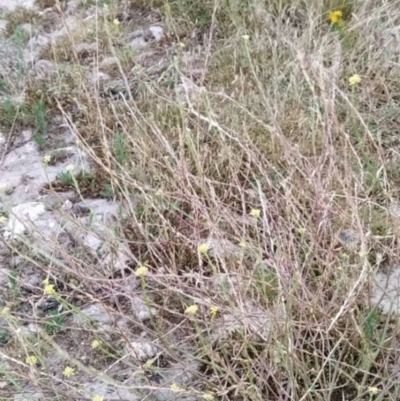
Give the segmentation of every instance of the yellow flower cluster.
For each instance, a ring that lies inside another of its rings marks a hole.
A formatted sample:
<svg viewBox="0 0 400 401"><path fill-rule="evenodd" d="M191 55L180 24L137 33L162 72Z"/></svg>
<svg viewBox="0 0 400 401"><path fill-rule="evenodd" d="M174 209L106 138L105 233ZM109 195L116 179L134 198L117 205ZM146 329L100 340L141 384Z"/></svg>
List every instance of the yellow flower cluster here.
<svg viewBox="0 0 400 401"><path fill-rule="evenodd" d="M328 16L328 20L333 24L335 24L339 26L342 26L343 24L343 15L342 11L338 10L334 10L336 11L331 11Z"/></svg>

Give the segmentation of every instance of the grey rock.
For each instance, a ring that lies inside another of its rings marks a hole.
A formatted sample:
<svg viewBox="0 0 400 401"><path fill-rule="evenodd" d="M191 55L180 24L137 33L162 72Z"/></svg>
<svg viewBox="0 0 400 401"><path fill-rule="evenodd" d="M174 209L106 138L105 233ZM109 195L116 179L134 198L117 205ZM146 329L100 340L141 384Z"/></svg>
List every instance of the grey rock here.
<svg viewBox="0 0 400 401"><path fill-rule="evenodd" d="M14 395L14 401L41 401L42 399L42 394L33 392L21 392Z"/></svg>
<svg viewBox="0 0 400 401"><path fill-rule="evenodd" d="M105 306L100 303L96 303L87 306L81 309L81 314L78 314L75 318L78 323L84 324L89 322L93 322L97 323L100 330L106 330L110 329L113 323L113 320Z"/></svg>
<svg viewBox="0 0 400 401"><path fill-rule="evenodd" d="M145 38L140 36L140 37L135 38L129 43L132 48L132 49L137 51L142 49L147 46L147 42L146 42Z"/></svg>
<svg viewBox="0 0 400 401"><path fill-rule="evenodd" d="M74 51L79 55L81 55L85 53L92 54L92 53L96 53L98 48L98 44L95 42L91 43L79 43L74 46Z"/></svg>
<svg viewBox="0 0 400 401"><path fill-rule="evenodd" d="M140 361L146 361L152 358L156 355L158 351L157 347L153 344L149 342L143 341L133 341L128 344L125 349L126 353L130 355L134 358Z"/></svg>
<svg viewBox="0 0 400 401"><path fill-rule="evenodd" d="M151 317L156 315L156 309L147 306L143 298L139 296L133 296L131 299L131 304L134 315L135 316L137 320L143 322L150 319Z"/></svg>
<svg viewBox="0 0 400 401"><path fill-rule="evenodd" d="M1 267L0 270L0 288L4 289L5 288L10 287L10 284L11 270L4 268Z"/></svg>
<svg viewBox="0 0 400 401"><path fill-rule="evenodd" d="M139 401L143 399L138 393L134 387L131 391L125 388L119 388L113 385L96 380L95 382L91 383L87 383L83 385L83 394L88 398L92 399L96 396L104 397L104 401L112 400L131 401Z"/></svg>
<svg viewBox="0 0 400 401"><path fill-rule="evenodd" d="M118 60L116 57L110 56L112 57L107 57L102 60L99 65L99 69L102 70L107 70L110 68L112 68L118 64Z"/></svg>
<svg viewBox="0 0 400 401"><path fill-rule="evenodd" d="M32 75L34 75L36 79L42 80L44 79L48 79L53 72L54 72L56 67L54 63L49 60L43 59L41 59L36 62L32 71Z"/></svg>
<svg viewBox="0 0 400 401"><path fill-rule="evenodd" d="M38 200L44 204L46 208L46 210L57 210L61 208L63 204L67 201L73 202L76 198L76 194L72 191L67 191L69 192L60 192L47 194L39 197Z"/></svg>
<svg viewBox="0 0 400 401"><path fill-rule="evenodd" d="M339 232L338 236L339 240L347 247L352 248L356 246L358 242L358 238L357 234L353 231L348 229L343 229Z"/></svg>

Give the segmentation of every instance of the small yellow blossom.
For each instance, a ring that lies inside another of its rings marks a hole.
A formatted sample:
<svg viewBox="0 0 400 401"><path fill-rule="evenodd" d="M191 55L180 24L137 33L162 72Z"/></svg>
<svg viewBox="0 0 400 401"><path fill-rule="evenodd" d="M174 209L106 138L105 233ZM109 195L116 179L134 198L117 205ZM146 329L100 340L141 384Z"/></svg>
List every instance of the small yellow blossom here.
<svg viewBox="0 0 400 401"><path fill-rule="evenodd" d="M184 43L180 42L178 42L178 46L181 48L184 48L186 45Z"/></svg>
<svg viewBox="0 0 400 401"><path fill-rule="evenodd" d="M120 24L120 22L117 18L113 20L113 23L115 26L119 26Z"/></svg>
<svg viewBox="0 0 400 401"><path fill-rule="evenodd" d="M75 166L71 164L67 165L65 169L66 171L71 173L75 168Z"/></svg>
<svg viewBox="0 0 400 401"><path fill-rule="evenodd" d="M213 401L214 399L214 397L212 393L204 393L202 397L204 400L209 401Z"/></svg>
<svg viewBox="0 0 400 401"><path fill-rule="evenodd" d="M103 401L104 397L102 396L97 395L93 397L92 401Z"/></svg>
<svg viewBox="0 0 400 401"><path fill-rule="evenodd" d="M4 316L8 316L10 313L10 309L9 307L5 307L1 310L0 315Z"/></svg>
<svg viewBox="0 0 400 401"><path fill-rule="evenodd" d="M368 391L371 395L375 395L379 393L379 389L376 387L370 387L369 386Z"/></svg>
<svg viewBox="0 0 400 401"><path fill-rule="evenodd" d="M249 35L242 35L242 39L245 41L249 41Z"/></svg>
<svg viewBox="0 0 400 401"><path fill-rule="evenodd" d="M197 313L198 309L198 305L194 304L186 308L185 313L185 314L194 316Z"/></svg>
<svg viewBox="0 0 400 401"><path fill-rule="evenodd" d="M37 357L35 355L31 355L26 358L26 363L32 366L34 366L37 362Z"/></svg>
<svg viewBox="0 0 400 401"><path fill-rule="evenodd" d="M200 254L207 255L210 249L210 246L206 243L202 243L204 244L200 244L197 249Z"/></svg>
<svg viewBox="0 0 400 401"><path fill-rule="evenodd" d="M50 295L48 296L54 295L56 294L56 290L54 289L54 285L52 284L47 284L46 286L45 284L44 293L46 295Z"/></svg>
<svg viewBox="0 0 400 401"><path fill-rule="evenodd" d="M338 24L342 19L343 15L342 11L338 10L334 10L336 11L331 11L328 16L329 21L333 24Z"/></svg>
<svg viewBox="0 0 400 401"><path fill-rule="evenodd" d="M259 209L251 209L250 213L248 214L252 217L257 219L259 218L261 214L261 210Z"/></svg>
<svg viewBox="0 0 400 401"><path fill-rule="evenodd" d="M8 220L7 217L3 216L0 216L0 224L6 224Z"/></svg>
<svg viewBox="0 0 400 401"><path fill-rule="evenodd" d="M75 369L71 367L67 366L67 368L66 366L63 372L63 375L68 378L74 376L75 372Z"/></svg>
<svg viewBox="0 0 400 401"><path fill-rule="evenodd" d="M238 244L240 248L245 249L247 246L246 242L242 241L240 242L238 243L240 244Z"/></svg>
<svg viewBox="0 0 400 401"><path fill-rule="evenodd" d="M143 277L147 275L149 270L146 266L143 265L141 266L135 271L135 275L138 277Z"/></svg>
<svg viewBox="0 0 400 401"><path fill-rule="evenodd" d="M210 309L210 314L212 318L216 318L215 317L217 314L219 310L220 309L216 306L211 306Z"/></svg>
<svg viewBox="0 0 400 401"><path fill-rule="evenodd" d="M360 75L356 74L352 75L349 79L349 85L352 86L356 85L361 82L362 79L361 79Z"/></svg>
<svg viewBox="0 0 400 401"><path fill-rule="evenodd" d="M44 164L46 164L46 165L50 163L51 159L51 156L49 155L45 155L43 159Z"/></svg>
<svg viewBox="0 0 400 401"><path fill-rule="evenodd" d="M92 349L95 349L99 347L101 343L100 342L100 341L95 339L95 340L92 341L91 345Z"/></svg>
<svg viewBox="0 0 400 401"><path fill-rule="evenodd" d="M183 391L183 389L179 387L176 383L172 383L170 386L170 390L172 390L174 392L178 392Z"/></svg>
<svg viewBox="0 0 400 401"><path fill-rule="evenodd" d="M147 360L144 365L144 368L148 369L152 367L156 359L157 358L154 358Z"/></svg>

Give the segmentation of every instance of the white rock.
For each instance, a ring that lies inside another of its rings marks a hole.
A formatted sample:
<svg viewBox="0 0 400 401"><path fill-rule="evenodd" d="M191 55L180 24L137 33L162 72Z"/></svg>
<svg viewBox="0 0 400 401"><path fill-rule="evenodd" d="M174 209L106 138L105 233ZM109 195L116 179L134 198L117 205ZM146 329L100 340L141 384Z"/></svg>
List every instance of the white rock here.
<svg viewBox="0 0 400 401"><path fill-rule="evenodd" d="M81 3L81 0L71 0L67 2L66 11L67 14L73 14L78 8Z"/></svg>
<svg viewBox="0 0 400 401"><path fill-rule="evenodd" d="M20 8L33 9L35 8L35 0L0 0L0 9L2 9L8 11L13 11L17 8L22 7Z"/></svg>
<svg viewBox="0 0 400 401"><path fill-rule="evenodd" d="M129 43L133 50L138 50L142 49L147 46L147 43L144 37L138 37L136 38L135 38Z"/></svg>
<svg viewBox="0 0 400 401"><path fill-rule="evenodd" d="M135 296L131 298L131 305L135 316L139 321L143 322L150 319L151 317L156 315L156 311L157 312L155 308L149 308L146 304L142 297L136 296Z"/></svg>
<svg viewBox="0 0 400 401"><path fill-rule="evenodd" d="M8 23L8 21L4 19L0 19L0 33L3 34L6 30Z"/></svg>
<svg viewBox="0 0 400 401"><path fill-rule="evenodd" d="M381 308L383 312L387 314L392 313L400 316L400 267L396 266L388 273L380 272L377 273L374 279L374 285L372 291L371 297L371 301L372 305L376 306Z"/></svg>
<svg viewBox="0 0 400 401"><path fill-rule="evenodd" d="M12 205L35 200L39 197L39 192L42 186L49 181L53 181L62 170L63 172L68 164L74 164L76 172L83 171L89 171L89 163L87 155L76 146L71 146L69 150L67 159L55 165L49 165L45 167L43 161L43 156L39 151L35 143L31 142L27 142L9 152L5 157L1 166L0 164L0 183L12 192L6 199Z"/></svg>
<svg viewBox="0 0 400 401"><path fill-rule="evenodd" d="M31 323L27 326L23 326L17 330L19 330L19 333L24 339L33 338L37 337L40 331L40 327L37 324Z"/></svg>
<svg viewBox="0 0 400 401"><path fill-rule="evenodd" d="M163 39L164 35L164 31L163 27L158 25L155 25L150 27L149 26L148 30L157 42Z"/></svg>
<svg viewBox="0 0 400 401"><path fill-rule="evenodd" d="M48 35L46 34L40 34L32 37L29 41L24 51L24 58L25 62L34 64L34 62L37 58L41 50L45 47L50 43L50 39Z"/></svg>
<svg viewBox="0 0 400 401"><path fill-rule="evenodd" d="M35 221L39 218L41 214L45 213L45 205L40 202L29 202L27 203L23 203L12 208L9 219L6 225L5 232L4 234L6 238L14 238L19 236L23 234L29 228L29 224Z"/></svg>
<svg viewBox="0 0 400 401"><path fill-rule="evenodd" d="M126 348L126 352L133 356L134 358L139 360L142 361L146 361L150 359L156 355L158 351L157 347L153 344L148 342L142 341L135 341L129 343Z"/></svg>
<svg viewBox="0 0 400 401"><path fill-rule="evenodd" d="M99 82L104 81L110 80L111 78L109 75L103 72L99 71L91 71L93 72L88 72L85 76L88 83L88 84L93 85L97 85Z"/></svg>
<svg viewBox="0 0 400 401"><path fill-rule="evenodd" d="M119 388L110 384L102 382L98 380L93 383L87 383L83 385L83 393L87 398L92 399L97 396L104 398L104 401L112 400L135 401L139 401L143 399L142 397L136 394L134 387L131 392L125 388Z"/></svg>
<svg viewBox="0 0 400 401"><path fill-rule="evenodd" d="M61 208L61 210L66 211L71 210L73 206L72 202L68 199L64 202L64 203Z"/></svg>

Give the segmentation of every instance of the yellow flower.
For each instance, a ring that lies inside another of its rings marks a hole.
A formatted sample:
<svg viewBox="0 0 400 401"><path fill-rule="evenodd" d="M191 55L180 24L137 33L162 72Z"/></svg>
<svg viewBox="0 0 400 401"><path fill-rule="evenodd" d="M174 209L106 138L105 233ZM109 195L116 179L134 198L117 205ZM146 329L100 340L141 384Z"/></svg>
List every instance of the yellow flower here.
<svg viewBox="0 0 400 401"><path fill-rule="evenodd" d="M242 35L242 39L245 41L249 41L249 35Z"/></svg>
<svg viewBox="0 0 400 401"><path fill-rule="evenodd" d="M0 216L0 224L4 224L7 223L8 220L7 217L4 216Z"/></svg>
<svg viewBox="0 0 400 401"><path fill-rule="evenodd" d="M198 309L198 305L194 304L186 308L185 313L185 314L193 316L197 313Z"/></svg>
<svg viewBox="0 0 400 401"><path fill-rule="evenodd" d="M255 218L258 219L260 217L261 213L260 209L251 209L250 213L249 214L250 216Z"/></svg>
<svg viewBox="0 0 400 401"><path fill-rule="evenodd" d="M0 315L4 316L8 316L10 313L10 309L9 307L5 307L1 310Z"/></svg>
<svg viewBox="0 0 400 401"><path fill-rule="evenodd" d="M180 42L178 42L178 46L181 48L184 48L186 45L184 43Z"/></svg>
<svg viewBox="0 0 400 401"><path fill-rule="evenodd" d="M95 339L95 340L92 341L91 345L92 349L95 349L99 347L101 343L99 342L101 341L99 341Z"/></svg>
<svg viewBox="0 0 400 401"><path fill-rule="evenodd" d="M75 168L75 166L71 164L67 165L65 169L66 171L71 173Z"/></svg>
<svg viewBox="0 0 400 401"><path fill-rule="evenodd" d="M148 268L145 266L143 265L141 266L135 271L135 275L138 277L143 277L147 275L148 273Z"/></svg>
<svg viewBox="0 0 400 401"><path fill-rule="evenodd" d="M51 156L49 155L45 155L43 159L44 164L46 164L46 165L50 163L51 159Z"/></svg>
<svg viewBox="0 0 400 401"><path fill-rule="evenodd" d="M330 12L328 17L329 21L333 24L335 24L339 23L342 19L343 15L342 11L338 10L335 10Z"/></svg>
<svg viewBox="0 0 400 401"><path fill-rule="evenodd" d="M200 254L207 255L209 251L210 248L208 244L204 243L202 244L200 244L197 249Z"/></svg>
<svg viewBox="0 0 400 401"><path fill-rule="evenodd" d="M212 393L204 393L202 397L204 400L209 401L213 401L214 399L214 397Z"/></svg>
<svg viewBox="0 0 400 401"><path fill-rule="evenodd" d="M64 368L63 375L68 378L74 376L75 372L74 373L74 368L72 368L68 366Z"/></svg>
<svg viewBox="0 0 400 401"><path fill-rule="evenodd" d="M147 360L145 364L144 363L144 367L148 369L151 368L154 363L156 359L157 358L154 358Z"/></svg>
<svg viewBox="0 0 400 401"><path fill-rule="evenodd" d="M119 26L120 25L120 21L117 19L115 19L114 18L113 23L115 26Z"/></svg>
<svg viewBox="0 0 400 401"><path fill-rule="evenodd" d="M358 74L356 74L352 75L349 79L349 85L352 86L357 84L361 82L362 79L361 78Z"/></svg>
<svg viewBox="0 0 400 401"><path fill-rule="evenodd" d="M220 309L216 306L211 306L210 309L210 314L213 319L217 314L219 310Z"/></svg>
<svg viewBox="0 0 400 401"><path fill-rule="evenodd" d="M170 386L170 390L172 390L174 392L178 392L183 391L183 389L179 387L176 383L172 383Z"/></svg>
<svg viewBox="0 0 400 401"><path fill-rule="evenodd" d="M103 401L104 397L102 396L97 395L93 397L92 401Z"/></svg>
<svg viewBox="0 0 400 401"><path fill-rule="evenodd" d="M37 362L37 357L35 355L31 355L26 358L26 363L32 366L34 366Z"/></svg>
<svg viewBox="0 0 400 401"><path fill-rule="evenodd" d="M52 284L46 284L44 290L44 294L47 295L54 295L56 294L56 290L54 289L54 285Z"/></svg>
<svg viewBox="0 0 400 401"><path fill-rule="evenodd" d="M242 241L238 243L239 247L243 249L247 247L247 244L243 241Z"/></svg>
<svg viewBox="0 0 400 401"><path fill-rule="evenodd" d="M371 395L375 395L378 394L379 390L377 387L370 387L369 386L368 391Z"/></svg>

